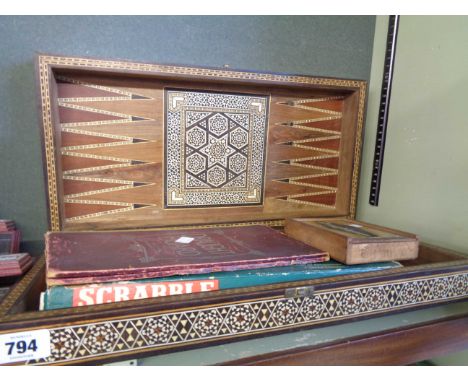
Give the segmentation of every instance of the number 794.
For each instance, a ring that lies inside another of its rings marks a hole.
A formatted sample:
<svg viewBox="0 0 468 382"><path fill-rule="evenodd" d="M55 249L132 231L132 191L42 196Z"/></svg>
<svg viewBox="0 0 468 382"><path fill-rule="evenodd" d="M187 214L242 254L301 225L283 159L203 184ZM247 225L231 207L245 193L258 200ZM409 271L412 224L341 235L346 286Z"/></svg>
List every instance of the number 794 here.
<svg viewBox="0 0 468 382"><path fill-rule="evenodd" d="M8 342L4 344L8 347L8 355L12 355L12 354L15 349L17 354L22 354L29 350L33 352L37 351L37 348L36 339L32 339L28 344L26 341L22 340L15 342Z"/></svg>

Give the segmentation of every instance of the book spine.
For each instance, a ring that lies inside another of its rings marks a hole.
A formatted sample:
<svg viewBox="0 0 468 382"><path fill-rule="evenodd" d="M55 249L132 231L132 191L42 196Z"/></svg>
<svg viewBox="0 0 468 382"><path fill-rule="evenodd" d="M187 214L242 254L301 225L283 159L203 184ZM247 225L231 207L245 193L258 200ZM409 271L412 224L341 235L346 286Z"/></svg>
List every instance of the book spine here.
<svg viewBox="0 0 468 382"><path fill-rule="evenodd" d="M147 298L151 298L189 293L194 293L234 288L257 286L282 282L308 280L350 274L374 271L402 266L396 262L388 262L369 265L343 266L336 263L328 265L322 264L314 264L256 270L233 272L223 272L201 275L181 276L168 279L151 279L134 281L74 286L57 286L50 288L45 292L44 301L44 309L47 310L108 303Z"/></svg>

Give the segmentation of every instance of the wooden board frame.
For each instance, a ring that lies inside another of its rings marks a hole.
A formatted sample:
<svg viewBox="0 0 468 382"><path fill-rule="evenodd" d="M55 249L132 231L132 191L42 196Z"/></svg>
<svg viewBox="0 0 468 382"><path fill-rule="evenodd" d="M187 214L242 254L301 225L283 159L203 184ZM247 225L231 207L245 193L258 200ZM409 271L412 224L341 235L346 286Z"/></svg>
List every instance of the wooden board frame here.
<svg viewBox="0 0 468 382"><path fill-rule="evenodd" d="M37 311L39 293L44 287L45 275L44 262L42 257L34 267L5 298L0 305L0 334L39 329L49 329L52 340L52 354L48 358L31 361L27 364L99 364L128 358L143 357L216 344L310 328L331 325L454 302L468 300L468 259L458 253L422 244L420 259L408 262L404 268L306 281L285 283L141 300L49 311ZM300 293L305 287L313 291L313 295L305 296ZM243 317L240 325L238 320L239 316Z"/></svg>
<svg viewBox="0 0 468 382"><path fill-rule="evenodd" d="M180 215L172 220L162 216L159 221L147 219L122 223L129 215L124 215L114 221L92 220L67 223L65 217L65 205L61 153L60 115L58 97L59 90L57 80L65 75L82 75L119 76L144 81L149 79L167 81L168 87L172 83L184 83L187 88L193 88L193 84L201 84L208 88L240 90L246 88L250 93L257 89L272 89L289 94L309 92L317 92L323 96L346 96L340 113L343 126L343 142L347 141L340 150L340 163L337 190L336 202L331 202L331 208L326 204L304 201L304 198L320 198L326 191L301 194L299 190L292 196L271 199L275 199L270 211L277 211L276 205L292 201L286 209L295 206L288 216L345 216L354 217L355 213L359 173L366 92L366 81L227 70L137 63L122 61L111 61L47 55L39 55L37 59L37 70L44 151L45 175L47 183L47 195L51 230L73 230L126 229L160 226L175 226L188 224L192 226L215 223L226 224L234 222L249 224L256 222L268 225L281 225L283 217L281 213L266 213L261 210L251 210L233 206L214 214L212 208L206 210L203 216L187 221L185 216ZM298 116L304 116L304 109L308 109L312 113L320 112L327 117L318 119L334 118L335 111L331 110L318 109L304 102L311 100L289 96L283 103L281 96L277 96L275 104L294 104ZM292 159L300 165L293 168L297 174L310 164L302 165L304 158ZM166 212L163 207L156 211L149 209L148 216L158 216ZM300 179L296 187L310 187ZM283 152L287 152L289 147L281 146ZM297 124L296 132L304 127ZM316 170L324 172L318 176L326 175L326 170ZM71 104L72 108L81 108L75 104ZM303 142L295 138L294 144ZM298 122L307 124L307 119ZM269 130L275 125L272 120ZM291 175L294 180L301 177ZM278 160L272 163L287 162ZM326 101L326 97L317 99ZM298 147L294 150L302 150Z"/></svg>

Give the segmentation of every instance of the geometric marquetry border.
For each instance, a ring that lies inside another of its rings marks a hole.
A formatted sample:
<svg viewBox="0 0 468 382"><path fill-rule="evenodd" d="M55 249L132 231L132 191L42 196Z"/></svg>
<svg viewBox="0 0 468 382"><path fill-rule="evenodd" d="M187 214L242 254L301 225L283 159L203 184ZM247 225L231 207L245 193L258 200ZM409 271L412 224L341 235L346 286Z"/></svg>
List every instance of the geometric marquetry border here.
<svg viewBox="0 0 468 382"><path fill-rule="evenodd" d="M165 88L165 95L165 178L165 208L249 205L262 204L265 162L266 134L268 126L268 96L234 93L225 93Z"/></svg>
<svg viewBox="0 0 468 382"><path fill-rule="evenodd" d="M356 138L354 149L353 168L352 173L349 217L354 217L358 184L359 166L361 151L361 141L364 116L366 81L316 77L228 70L142 63L135 62L91 59L87 58L57 56L49 55L38 55L37 66L39 81L39 88L41 104L41 111L46 167L50 225L50 230L57 231L61 229L61 219L59 211L58 189L56 175L56 165L53 120L53 110L51 101L52 72L53 68L65 68L88 69L108 71L115 71L158 76L175 75L208 79L222 79L248 81L259 81L267 83L314 85L322 87L343 88L353 88L357 90L359 95Z"/></svg>
<svg viewBox="0 0 468 382"><path fill-rule="evenodd" d="M96 322L90 324L67 326L50 329L51 339L51 357L28 362L32 364L44 364L65 363L114 355L173 347L182 344L198 343L212 340L273 331L291 327L304 327L320 323L375 314L381 312L390 312L414 306L426 305L435 302L461 299L468 297L468 272L464 272L383 283L368 284L337 289L318 291L312 297L289 298L280 297L263 300L251 301L145 316Z"/></svg>

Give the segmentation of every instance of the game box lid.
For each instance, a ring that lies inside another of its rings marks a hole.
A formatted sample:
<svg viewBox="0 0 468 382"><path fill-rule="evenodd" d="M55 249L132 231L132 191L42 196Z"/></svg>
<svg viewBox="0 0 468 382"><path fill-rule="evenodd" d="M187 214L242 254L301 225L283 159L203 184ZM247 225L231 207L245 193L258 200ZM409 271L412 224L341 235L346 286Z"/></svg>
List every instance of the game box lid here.
<svg viewBox="0 0 468 382"><path fill-rule="evenodd" d="M281 225L286 217L354 216L356 200L366 88L366 81L164 65L43 55L39 55L37 60L50 226L52 231L126 229L227 223Z"/></svg>

